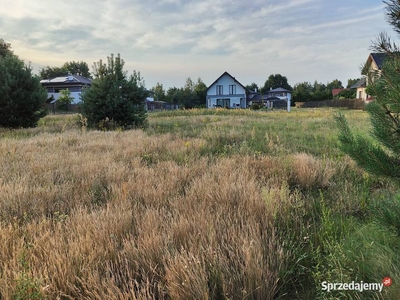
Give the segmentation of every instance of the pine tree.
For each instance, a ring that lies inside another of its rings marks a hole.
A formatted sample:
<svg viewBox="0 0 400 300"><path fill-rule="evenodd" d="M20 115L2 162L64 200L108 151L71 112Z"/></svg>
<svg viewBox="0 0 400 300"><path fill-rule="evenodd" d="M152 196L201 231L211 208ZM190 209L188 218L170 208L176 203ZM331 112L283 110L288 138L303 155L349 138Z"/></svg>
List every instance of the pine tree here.
<svg viewBox="0 0 400 300"><path fill-rule="evenodd" d="M374 96L374 101L367 105L366 109L370 115L372 127L372 138L353 134L346 120L341 113L336 118L340 131L339 138L342 150L350 156L363 168L372 174L386 176L394 178L400 178L400 55L398 46L392 43L390 39L385 33L381 33L376 41L370 48L376 52L385 53L386 58L380 72L366 73L370 66L364 66L363 70L369 78L370 83L367 88L368 94ZM395 31L400 34L400 2L393 0L383 3L387 4L386 11L389 22L394 28Z"/></svg>
<svg viewBox="0 0 400 300"><path fill-rule="evenodd" d="M7 55L4 57L0 58L0 126L13 128L24 127L32 127L36 126L39 119L45 116L47 112L45 105L47 97L46 90L41 86L39 78L33 75L31 67L27 65L16 56L12 55Z"/></svg>
<svg viewBox="0 0 400 300"><path fill-rule="evenodd" d="M0 58L3 57L5 57L7 55L13 55L13 53L11 49L11 45L10 43L6 43L3 39L0 39Z"/></svg>
<svg viewBox="0 0 400 300"><path fill-rule="evenodd" d="M86 90L83 94L82 98L83 102L82 109L83 115L87 118L89 127L108 129L108 124L126 129L130 128L141 127L145 125L147 116L144 102L148 94L139 72L135 72L128 78L126 73L123 69L124 63L119 54L115 59L112 54L108 59L108 64L103 64L101 60L94 65L94 79L92 82L91 88Z"/></svg>

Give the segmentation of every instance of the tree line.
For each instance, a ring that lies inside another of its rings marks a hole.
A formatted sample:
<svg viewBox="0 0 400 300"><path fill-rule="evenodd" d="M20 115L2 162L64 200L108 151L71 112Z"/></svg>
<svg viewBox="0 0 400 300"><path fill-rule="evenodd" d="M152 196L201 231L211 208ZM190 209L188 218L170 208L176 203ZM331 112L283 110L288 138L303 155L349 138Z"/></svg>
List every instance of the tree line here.
<svg viewBox="0 0 400 300"><path fill-rule="evenodd" d="M148 90L145 86L144 81L139 72L134 71L130 77L123 69L124 62L119 55L115 58L112 54L105 65L101 60L94 64L92 74L86 62L78 61L65 62L62 66L47 66L40 69L38 75L33 74L31 67L18 58L11 49L11 45L0 38L0 126L13 127L26 127L35 126L40 118L46 114L45 104L48 100L46 91L40 84L40 79L48 79L71 74L86 77L93 79L92 88L83 93L81 109L88 120L88 124L95 127L106 120L111 120L115 126L125 128L143 126L147 120L144 105L145 97L153 97L155 101L162 101L177 105L182 108L205 107L205 101L207 93L207 86L200 77L194 82L190 77L186 79L183 87L171 87L165 90L163 84L158 82L155 86ZM338 88L344 88L340 80L336 79L326 84L318 83L316 80L313 84L306 82L298 83L293 88L289 85L287 77L280 74L271 74L261 87L255 83L245 86L248 90L263 93L279 87L292 91L294 102L333 99L332 90ZM67 107L72 100L69 91L62 91L58 100L59 107ZM340 93L337 97L350 98L355 98L355 91L347 89ZM347 88L354 84L358 79L348 79Z"/></svg>
<svg viewBox="0 0 400 300"><path fill-rule="evenodd" d="M252 92L256 91L263 94L267 93L270 89L283 88L292 91L292 96L293 102L302 102L327 100L335 98L342 98L349 99L356 98L356 89L350 89L360 78L346 80L348 85L344 86L340 80L335 79L325 84L317 81L312 82L301 82L296 84L292 87L288 82L288 78L280 74L271 74L264 83L264 85L260 86L253 82L245 86L248 91ZM182 87L172 87L165 89L162 83L157 82L155 86L149 89L150 94L155 100L177 105L184 108L205 107L205 100L207 93L207 86L200 77L195 81L188 77ZM72 74L92 78L92 75L89 70L88 63L71 61L72 62L65 62L61 67L47 66L39 70L39 75L41 79L46 79ZM333 97L332 89L345 89Z"/></svg>

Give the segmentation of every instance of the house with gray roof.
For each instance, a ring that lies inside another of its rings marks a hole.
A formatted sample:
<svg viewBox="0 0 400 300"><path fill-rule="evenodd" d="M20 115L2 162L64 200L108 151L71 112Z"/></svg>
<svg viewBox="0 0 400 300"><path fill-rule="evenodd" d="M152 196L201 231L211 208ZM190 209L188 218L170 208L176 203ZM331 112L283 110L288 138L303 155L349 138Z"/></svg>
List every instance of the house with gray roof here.
<svg viewBox="0 0 400 300"><path fill-rule="evenodd" d="M81 97L82 91L86 88L90 87L92 83L91 79L82 76L76 75L67 75L58 77L55 78L42 80L40 81L41 85L47 89L48 98L54 97L53 103L56 102L60 95L60 90L69 90L71 93L71 95L74 99L71 104L77 104L81 102Z"/></svg>
<svg viewBox="0 0 400 300"><path fill-rule="evenodd" d="M209 108L223 107L228 108L247 108L247 103L246 101L248 92L244 85L240 83L237 79L225 71L222 75L217 78L207 89L206 103L206 107Z"/></svg>
<svg viewBox="0 0 400 300"><path fill-rule="evenodd" d="M251 92L248 99L249 104L256 103L261 103L265 106L269 108L286 108L290 112L290 104L292 96L292 92L289 90L279 87L280 88L272 89L263 94L256 92Z"/></svg>
<svg viewBox="0 0 400 300"><path fill-rule="evenodd" d="M387 57L386 53L370 53L364 66L361 73L364 77L350 88L355 88L357 92L356 91L357 98L364 100L364 101L370 99L370 96L366 92L366 88L370 82L369 81L374 79L375 76L368 76L373 73L377 73L379 75L382 68L384 62Z"/></svg>

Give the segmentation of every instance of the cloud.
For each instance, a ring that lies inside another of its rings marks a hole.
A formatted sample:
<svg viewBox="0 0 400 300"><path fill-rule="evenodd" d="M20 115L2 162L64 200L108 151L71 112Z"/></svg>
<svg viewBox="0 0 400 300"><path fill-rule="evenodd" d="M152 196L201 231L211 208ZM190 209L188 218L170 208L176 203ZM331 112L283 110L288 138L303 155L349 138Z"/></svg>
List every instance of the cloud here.
<svg viewBox="0 0 400 300"><path fill-rule="evenodd" d="M201 1L191 0L106 0L94 3L88 0L50 1L33 1L16 0L5 2L0 15L0 31L5 33L2 38L11 43L15 52L39 67L74 60L84 60L90 65L101 58L105 59L111 53L121 53L129 70L139 69L150 85L158 81L167 85L179 85L187 76L202 77L206 83L212 81L224 71L237 72L236 77L245 76L253 81L264 81L271 73L281 73L296 82L317 79L323 81L328 77L352 77L359 72L358 67L367 55L370 42L379 32L388 28L384 18L384 6L373 1L358 0L352 1L339 0L334 2L318 0L256 0L252 1L208 0ZM320 65L326 66L322 71Z"/></svg>

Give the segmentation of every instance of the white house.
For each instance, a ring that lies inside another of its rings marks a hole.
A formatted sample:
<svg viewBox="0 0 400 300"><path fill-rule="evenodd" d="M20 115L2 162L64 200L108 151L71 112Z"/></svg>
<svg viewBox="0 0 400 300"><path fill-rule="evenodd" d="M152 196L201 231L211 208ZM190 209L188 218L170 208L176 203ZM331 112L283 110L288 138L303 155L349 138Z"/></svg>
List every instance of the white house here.
<svg viewBox="0 0 400 300"><path fill-rule="evenodd" d="M365 101L371 100L370 94L369 96L366 91L366 87L371 83L370 80L374 80L374 76L369 76L375 74L380 74L382 67L384 62L387 57L387 55L383 53L370 53L364 66L362 72L363 77L350 88L356 89L356 97Z"/></svg>
<svg viewBox="0 0 400 300"><path fill-rule="evenodd" d="M90 87L92 82L91 79L84 77L76 75L67 75L63 76L50 79L41 80L40 82L42 86L46 88L48 93L48 98L53 97L55 102L60 95L60 90L69 90L71 93L71 95L74 99L72 104L77 104L81 102L81 96L82 90L86 87Z"/></svg>
<svg viewBox="0 0 400 300"><path fill-rule="evenodd" d="M207 90L206 103L207 108L225 107L232 108L246 108L246 98L247 92L245 86L244 86L232 76L228 72L224 72L221 76L210 85Z"/></svg>

